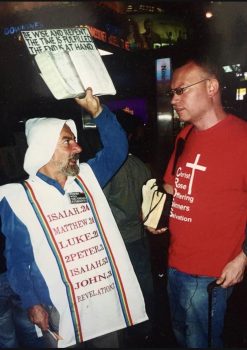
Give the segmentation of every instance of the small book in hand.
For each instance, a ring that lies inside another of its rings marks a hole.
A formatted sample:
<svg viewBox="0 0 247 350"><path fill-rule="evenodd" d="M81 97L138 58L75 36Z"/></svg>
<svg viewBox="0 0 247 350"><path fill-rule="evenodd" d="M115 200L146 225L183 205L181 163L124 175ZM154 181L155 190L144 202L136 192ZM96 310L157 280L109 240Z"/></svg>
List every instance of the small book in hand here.
<svg viewBox="0 0 247 350"><path fill-rule="evenodd" d="M172 195L165 192L164 188L159 188L157 184L156 179L150 179L143 185L142 192L143 199L142 204L142 213L143 221L144 225L156 229L164 228L168 228L170 211L172 202Z"/></svg>

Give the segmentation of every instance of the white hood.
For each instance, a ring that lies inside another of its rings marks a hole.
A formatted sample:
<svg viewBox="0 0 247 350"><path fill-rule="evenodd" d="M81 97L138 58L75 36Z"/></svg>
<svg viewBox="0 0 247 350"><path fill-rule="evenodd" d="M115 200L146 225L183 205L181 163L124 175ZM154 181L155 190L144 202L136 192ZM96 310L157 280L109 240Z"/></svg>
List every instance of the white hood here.
<svg viewBox="0 0 247 350"><path fill-rule="evenodd" d="M24 170L31 176L36 175L37 171L43 166L49 162L52 157L54 152L62 129L65 123L68 125L77 139L77 132L75 123L72 119L64 120L56 118L33 118L28 120L25 125L25 132L27 140L28 147L25 155L24 162Z"/></svg>

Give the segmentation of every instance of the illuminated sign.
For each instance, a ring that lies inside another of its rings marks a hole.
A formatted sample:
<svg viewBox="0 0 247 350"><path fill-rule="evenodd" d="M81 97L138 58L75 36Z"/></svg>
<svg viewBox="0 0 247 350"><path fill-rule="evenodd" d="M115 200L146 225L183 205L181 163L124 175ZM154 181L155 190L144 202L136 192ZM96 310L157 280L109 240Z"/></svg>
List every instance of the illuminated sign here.
<svg viewBox="0 0 247 350"><path fill-rule="evenodd" d="M27 30L34 30L44 28L44 25L40 22L31 22L33 23L21 24L16 26L12 26L6 27L4 28L3 32L5 36L18 34L19 33L22 31Z"/></svg>
<svg viewBox="0 0 247 350"><path fill-rule="evenodd" d="M171 78L171 62L170 58L162 58L156 60L156 78L157 82L169 83L169 82Z"/></svg>
<svg viewBox="0 0 247 350"><path fill-rule="evenodd" d="M240 88L237 88L236 91L236 100L244 100L244 97L246 94L247 89L244 87Z"/></svg>
<svg viewBox="0 0 247 350"><path fill-rule="evenodd" d="M157 119L160 121L164 121L171 120L171 115L168 103L168 99L166 95L167 90L170 84L171 76L171 58L169 57L164 57L166 58L162 58L156 59L156 91L157 115Z"/></svg>
<svg viewBox="0 0 247 350"><path fill-rule="evenodd" d="M108 35L106 32L96 28L92 26L88 26L87 24L87 27L89 30L92 37L99 40L115 46L120 47L124 49L129 50L129 43L123 39L118 37L115 35ZM81 24L80 27L82 26Z"/></svg>
<svg viewBox="0 0 247 350"><path fill-rule="evenodd" d="M89 30L92 37L94 37L94 38L104 42L107 42L107 36L106 32L103 31L91 26L87 26L87 27Z"/></svg>

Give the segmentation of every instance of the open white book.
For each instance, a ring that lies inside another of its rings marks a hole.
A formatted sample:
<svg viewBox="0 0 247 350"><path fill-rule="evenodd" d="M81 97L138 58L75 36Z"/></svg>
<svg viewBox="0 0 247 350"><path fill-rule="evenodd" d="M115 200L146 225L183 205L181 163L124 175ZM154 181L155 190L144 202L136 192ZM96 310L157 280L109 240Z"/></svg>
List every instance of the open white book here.
<svg viewBox="0 0 247 350"><path fill-rule="evenodd" d="M36 54L34 58L39 68L41 76L48 87L57 100L78 97L83 97L86 89L91 86L94 95L115 95L116 91L112 81L104 64L98 51L96 50L79 50L75 51L71 51L67 52L63 51L52 52L48 51Z"/></svg>
<svg viewBox="0 0 247 350"><path fill-rule="evenodd" d="M40 71L41 76L53 95L57 100L83 96L87 88L91 86L94 95L115 95L116 91L110 76L104 64L99 51L95 45L87 27L76 27L74 28L46 29L30 31L22 31L22 35L26 44L30 54L34 57Z"/></svg>

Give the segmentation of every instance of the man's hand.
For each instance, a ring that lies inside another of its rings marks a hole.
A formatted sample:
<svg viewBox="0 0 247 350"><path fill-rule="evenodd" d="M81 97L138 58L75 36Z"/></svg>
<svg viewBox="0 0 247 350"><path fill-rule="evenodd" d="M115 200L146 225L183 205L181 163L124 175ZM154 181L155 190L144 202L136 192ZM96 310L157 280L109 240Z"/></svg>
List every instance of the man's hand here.
<svg viewBox="0 0 247 350"><path fill-rule="evenodd" d="M42 305L34 305L34 306L29 308L28 311L28 316L30 320L32 323L37 325L43 331L47 331L49 327L49 317L47 312Z"/></svg>
<svg viewBox="0 0 247 350"><path fill-rule="evenodd" d="M93 93L92 88L88 88L87 90L86 88L86 96L83 98L75 98L75 100L77 103L79 105L91 114L93 118L96 118L102 111L102 107L101 105L98 97L93 95Z"/></svg>
<svg viewBox="0 0 247 350"><path fill-rule="evenodd" d="M167 227L158 229L155 229L149 226L145 226L146 229L152 234L156 235L161 234L167 231L168 229Z"/></svg>
<svg viewBox="0 0 247 350"><path fill-rule="evenodd" d="M247 256L243 253L245 252L242 252L238 255L225 266L220 277L218 278L216 282L217 284L221 284L221 287L226 288L234 285L242 281L244 276L245 269L247 264Z"/></svg>
<svg viewBox="0 0 247 350"><path fill-rule="evenodd" d="M166 192L172 195L173 195L174 192L173 187L174 186L167 184L169 183L165 183L164 185L163 183L163 187Z"/></svg>

